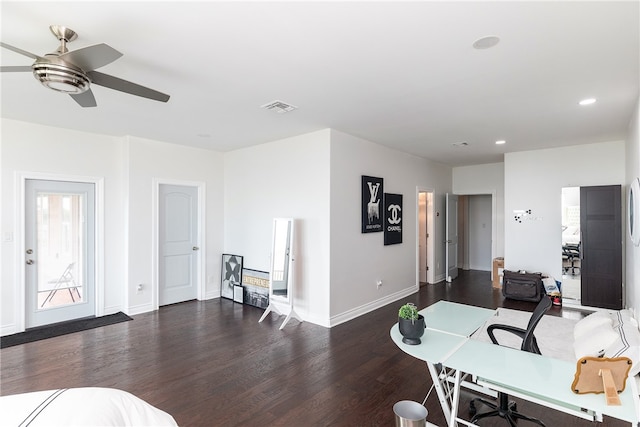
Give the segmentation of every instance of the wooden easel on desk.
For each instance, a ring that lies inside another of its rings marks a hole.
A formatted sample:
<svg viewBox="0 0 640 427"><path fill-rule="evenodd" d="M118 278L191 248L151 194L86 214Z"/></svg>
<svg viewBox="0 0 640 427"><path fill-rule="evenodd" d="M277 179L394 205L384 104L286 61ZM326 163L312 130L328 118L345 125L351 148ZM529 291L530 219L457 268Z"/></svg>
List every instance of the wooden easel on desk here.
<svg viewBox="0 0 640 427"><path fill-rule="evenodd" d="M626 357L610 358L582 357L577 363L575 376L571 388L573 392L577 394L594 393L604 393L607 405L622 405L618 393L624 391L629 371L632 365L632 361Z"/></svg>

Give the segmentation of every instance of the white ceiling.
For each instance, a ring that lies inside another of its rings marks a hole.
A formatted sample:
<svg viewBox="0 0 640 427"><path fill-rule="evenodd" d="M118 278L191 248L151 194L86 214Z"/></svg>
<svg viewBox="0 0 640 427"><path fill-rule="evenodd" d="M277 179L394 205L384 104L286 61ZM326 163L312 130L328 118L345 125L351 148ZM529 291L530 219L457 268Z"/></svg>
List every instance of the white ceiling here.
<svg viewBox="0 0 640 427"><path fill-rule="evenodd" d="M222 151L232 150L326 128L330 128L454 166L502 161L505 152L624 139L639 91L639 1L563 2L557 1L501 2L328 2L150 2L32 1L1 2L1 41L39 55L54 51L59 44L48 28L52 24L67 26L80 35L68 46L71 50L103 42L122 52L125 56L98 70L172 95L166 104L94 86L97 108L81 108L69 96L43 88L30 73L3 73L1 79L1 117L118 136L128 135ZM31 65L32 59L1 48L0 65ZM277 99L300 107L283 115L259 107ZM472 49L473 41L487 35L499 35L501 42L489 50ZM578 101L589 96L599 99L595 105L580 108ZM503 147L493 144L498 138L508 141ZM464 141L470 144L464 148L451 145Z"/></svg>

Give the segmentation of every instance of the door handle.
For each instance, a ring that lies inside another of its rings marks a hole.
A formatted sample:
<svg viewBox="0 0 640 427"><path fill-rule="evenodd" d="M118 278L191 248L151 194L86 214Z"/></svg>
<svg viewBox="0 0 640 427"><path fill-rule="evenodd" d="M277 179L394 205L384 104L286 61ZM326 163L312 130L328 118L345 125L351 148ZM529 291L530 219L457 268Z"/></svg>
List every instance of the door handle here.
<svg viewBox="0 0 640 427"><path fill-rule="evenodd" d="M195 246L193 246L192 250L194 251L198 251L199 249L199 247Z"/></svg>
<svg viewBox="0 0 640 427"><path fill-rule="evenodd" d="M29 260L26 260L26 264L29 265L35 264L33 263L35 262L31 259L27 259Z"/></svg>
<svg viewBox="0 0 640 427"><path fill-rule="evenodd" d="M32 254L33 252L33 250L31 249L27 249L26 252L26 254Z"/></svg>

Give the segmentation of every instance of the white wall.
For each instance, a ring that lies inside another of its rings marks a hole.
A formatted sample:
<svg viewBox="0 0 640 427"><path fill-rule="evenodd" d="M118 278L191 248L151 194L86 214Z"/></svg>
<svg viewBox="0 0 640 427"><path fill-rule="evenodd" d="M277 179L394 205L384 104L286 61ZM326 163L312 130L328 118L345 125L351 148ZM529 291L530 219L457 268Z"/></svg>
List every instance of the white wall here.
<svg viewBox="0 0 640 427"><path fill-rule="evenodd" d="M491 271L492 267L492 255L491 251L492 231L492 195L472 195L467 198L468 202L468 256L469 268L473 270Z"/></svg>
<svg viewBox="0 0 640 427"><path fill-rule="evenodd" d="M505 158L505 268L512 270L524 269L530 271L537 271L549 274L557 279L561 278L561 188L572 186L624 185L625 145L623 141L612 142L512 153L506 153ZM514 210L531 210L530 220L525 220L519 223L514 220Z"/></svg>
<svg viewBox="0 0 640 427"><path fill-rule="evenodd" d="M640 247L634 246L629 237L628 229L625 227L626 255L625 269L626 273L626 306L634 308L637 318L640 314ZM640 96L631 120L625 145L626 149L626 161L625 165L627 192L629 183L634 179L640 176ZM624 215L626 226L628 226L628 220L627 215Z"/></svg>
<svg viewBox="0 0 640 427"><path fill-rule="evenodd" d="M320 131L226 153L224 159L224 218L225 252L244 256L244 267L258 270L269 271L272 240L272 220L277 217L290 217L295 219L294 264L294 306L298 314L306 321L328 326L330 277L329 248L330 215L329 206L329 192L330 188L329 163L330 131L326 129Z"/></svg>
<svg viewBox="0 0 640 427"><path fill-rule="evenodd" d="M154 233L152 220L157 203L153 196L157 189L158 182L192 186L203 185L205 189L204 200L199 203L205 203L204 230L205 234L198 245L204 258L203 273L205 284L203 299L218 297L220 293L220 268L223 245L224 212L223 205L223 154L213 151L129 137L126 146L128 172L128 233L128 253L126 301L130 314L134 314L154 310L157 302L152 300L151 285L157 287L157 275L153 258L153 249ZM142 293L136 292L136 287L139 283L144 285Z"/></svg>
<svg viewBox="0 0 640 427"><path fill-rule="evenodd" d="M416 291L417 257L417 187L436 190L436 210L443 213L443 195L451 187L451 168L377 145L333 130L325 130L226 153L224 161L225 252L243 255L245 268L268 270L271 245L271 226L273 217L292 217L297 220L296 241L295 308L304 320L330 327ZM385 177L385 191L403 194L404 216L403 245L383 246L382 233L361 234L360 186L362 174ZM440 248L435 259L444 278L444 248ZM443 235L442 214L436 221L436 234ZM374 285L377 278L384 281L380 290Z"/></svg>
<svg viewBox="0 0 640 427"><path fill-rule="evenodd" d="M19 247L22 237L18 217L20 198L17 174L46 174L49 179L56 176L97 177L104 181L104 229L103 268L104 298L99 310L104 314L122 311L132 314L152 309L150 292L134 293L135 284L150 284L152 279L152 208L153 178L204 182L206 189L207 210L205 246L207 250L205 265L207 276L206 297L214 297L219 290L219 267L222 244L223 211L222 206L222 155L216 152L132 138L119 138L38 125L6 119L2 119L2 136L0 144L2 191L0 215L2 237L13 236L11 241L2 240L1 300L0 333L5 335L21 331L24 327L19 310L25 305L21 298L23 255Z"/></svg>
<svg viewBox="0 0 640 427"><path fill-rule="evenodd" d="M500 257L504 256L504 204L505 197L504 192L505 179L504 170L504 163L487 164L453 168L452 179L453 193L460 195L469 195L490 194L496 199L492 201L493 216L491 225L495 228L492 241L494 257Z"/></svg>
<svg viewBox="0 0 640 427"><path fill-rule="evenodd" d="M417 231L418 201L417 188L435 190L435 211L440 215L435 218L435 242L444 241L444 194L451 191L451 168L447 166L384 147L337 131L331 130L331 253L331 324L335 325L415 292L418 288L417 275ZM403 244L384 246L383 233L361 233L361 175L366 175L383 178L384 192L403 194ZM435 253L436 276L444 277L444 245L440 244ZM377 289L376 280L383 280L382 288Z"/></svg>

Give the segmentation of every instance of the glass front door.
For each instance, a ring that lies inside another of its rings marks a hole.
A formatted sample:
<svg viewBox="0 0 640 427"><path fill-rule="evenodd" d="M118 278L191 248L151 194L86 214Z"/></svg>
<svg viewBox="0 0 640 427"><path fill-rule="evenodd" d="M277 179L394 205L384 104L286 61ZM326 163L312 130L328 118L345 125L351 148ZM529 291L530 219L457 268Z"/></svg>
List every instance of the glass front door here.
<svg viewBox="0 0 640 427"><path fill-rule="evenodd" d="M94 185L89 183L36 180L26 180L26 187L26 310L27 328L95 315L94 256Z"/></svg>

